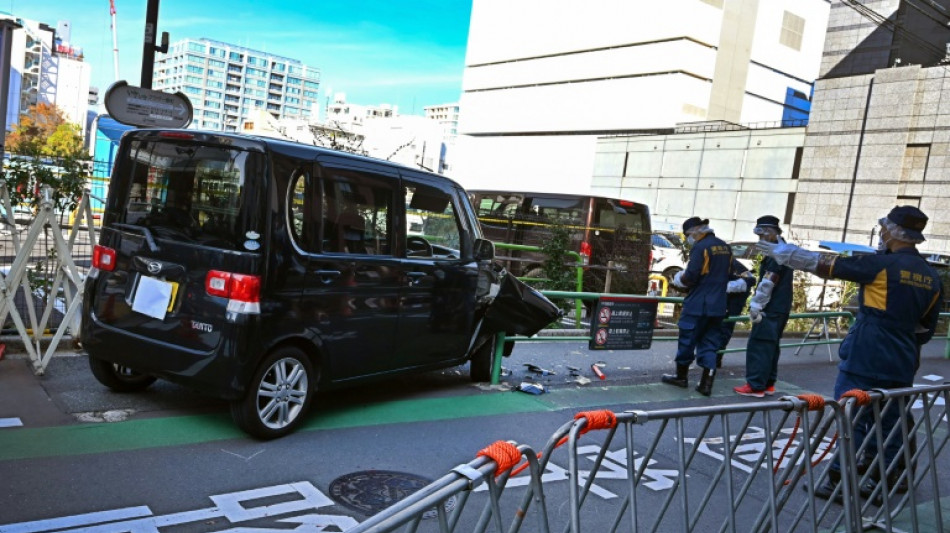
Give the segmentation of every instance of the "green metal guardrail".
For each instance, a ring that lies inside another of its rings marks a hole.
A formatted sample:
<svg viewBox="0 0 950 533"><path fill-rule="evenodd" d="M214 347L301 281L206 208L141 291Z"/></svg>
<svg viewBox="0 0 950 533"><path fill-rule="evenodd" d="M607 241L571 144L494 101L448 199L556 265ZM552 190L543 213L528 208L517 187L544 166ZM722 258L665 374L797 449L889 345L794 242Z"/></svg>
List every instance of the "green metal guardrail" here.
<svg viewBox="0 0 950 533"><path fill-rule="evenodd" d="M583 263L579 252L565 251L565 253L576 260L576 293L568 293L571 294L579 294L583 289ZM536 246L520 245L506 243L494 242L495 249L504 249L518 251L541 252L541 248ZM581 299L575 299L575 312L576 322L580 324L580 320L582 313L582 306ZM537 278L521 277L521 281L548 281L544 278Z"/></svg>
<svg viewBox="0 0 950 533"><path fill-rule="evenodd" d="M495 339L495 351L490 384L499 384L505 341L530 342L590 341L591 337L586 335L545 336L541 337L506 336L504 332L499 332ZM602 297L614 297L646 299L658 302L682 303L683 297L666 297L642 295L618 294L606 294L564 291L541 291L547 298L560 298L580 300L597 300ZM833 312L818 312L796 313L790 314L789 319L822 319L843 317L849 319L849 324L853 323L854 317L852 313L845 311L835 311ZM779 345L783 348L837 344L841 343L843 339L829 340ZM730 322L747 322L751 319L747 316L735 316L725 319ZM654 341L676 341L679 337L653 337ZM724 353L744 351L745 347L723 350ZM950 358L950 332L948 332L948 358ZM950 316L949 312L940 315Z"/></svg>

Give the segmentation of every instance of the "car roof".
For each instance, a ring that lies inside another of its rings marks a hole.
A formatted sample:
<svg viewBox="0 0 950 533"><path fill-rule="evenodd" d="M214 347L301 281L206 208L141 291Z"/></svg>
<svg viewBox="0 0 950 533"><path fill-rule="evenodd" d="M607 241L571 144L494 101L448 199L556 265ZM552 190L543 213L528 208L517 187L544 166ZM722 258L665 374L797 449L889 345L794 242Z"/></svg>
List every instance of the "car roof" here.
<svg viewBox="0 0 950 533"><path fill-rule="evenodd" d="M820 249L832 251L838 253L864 254L865 253L873 254L877 251L869 246L859 244L843 242L827 241L819 241L819 247Z"/></svg>

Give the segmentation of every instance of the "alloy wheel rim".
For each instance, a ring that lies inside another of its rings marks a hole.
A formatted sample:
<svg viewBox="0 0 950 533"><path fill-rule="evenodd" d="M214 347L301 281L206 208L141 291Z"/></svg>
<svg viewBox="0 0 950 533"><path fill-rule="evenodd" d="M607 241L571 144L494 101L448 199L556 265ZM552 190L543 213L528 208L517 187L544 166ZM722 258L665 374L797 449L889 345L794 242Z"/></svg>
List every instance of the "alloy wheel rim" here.
<svg viewBox="0 0 950 533"><path fill-rule="evenodd" d="M303 408L308 393L308 378L306 370L298 360L291 358L283 358L271 365L263 375L258 387L257 396L257 413L260 421L267 427L271 429L281 429L286 427L298 418Z"/></svg>

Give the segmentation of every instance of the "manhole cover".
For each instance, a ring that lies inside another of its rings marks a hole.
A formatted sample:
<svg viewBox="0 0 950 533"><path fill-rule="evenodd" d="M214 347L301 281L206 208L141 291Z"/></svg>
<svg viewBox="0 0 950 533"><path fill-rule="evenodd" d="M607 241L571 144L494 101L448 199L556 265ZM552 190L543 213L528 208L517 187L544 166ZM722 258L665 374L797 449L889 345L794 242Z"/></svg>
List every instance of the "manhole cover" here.
<svg viewBox="0 0 950 533"><path fill-rule="evenodd" d="M329 487L329 495L336 503L369 516L377 514L429 484L432 480L416 475L391 471L374 470L350 473L333 480ZM456 499L453 495L445 503L446 512L452 511L456 504ZM434 508L424 514L423 518L432 518L437 515Z"/></svg>

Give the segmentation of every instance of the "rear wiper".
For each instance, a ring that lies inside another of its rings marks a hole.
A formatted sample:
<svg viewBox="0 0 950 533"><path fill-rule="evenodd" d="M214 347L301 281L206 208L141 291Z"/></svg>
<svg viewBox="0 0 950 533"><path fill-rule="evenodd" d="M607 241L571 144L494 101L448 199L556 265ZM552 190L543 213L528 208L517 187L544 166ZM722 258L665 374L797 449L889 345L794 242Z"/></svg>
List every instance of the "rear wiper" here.
<svg viewBox="0 0 950 533"><path fill-rule="evenodd" d="M122 229L137 231L141 232L144 236L151 252L158 252L160 249L154 239L150 230L143 226L131 224L119 223L113 223L113 226Z"/></svg>

